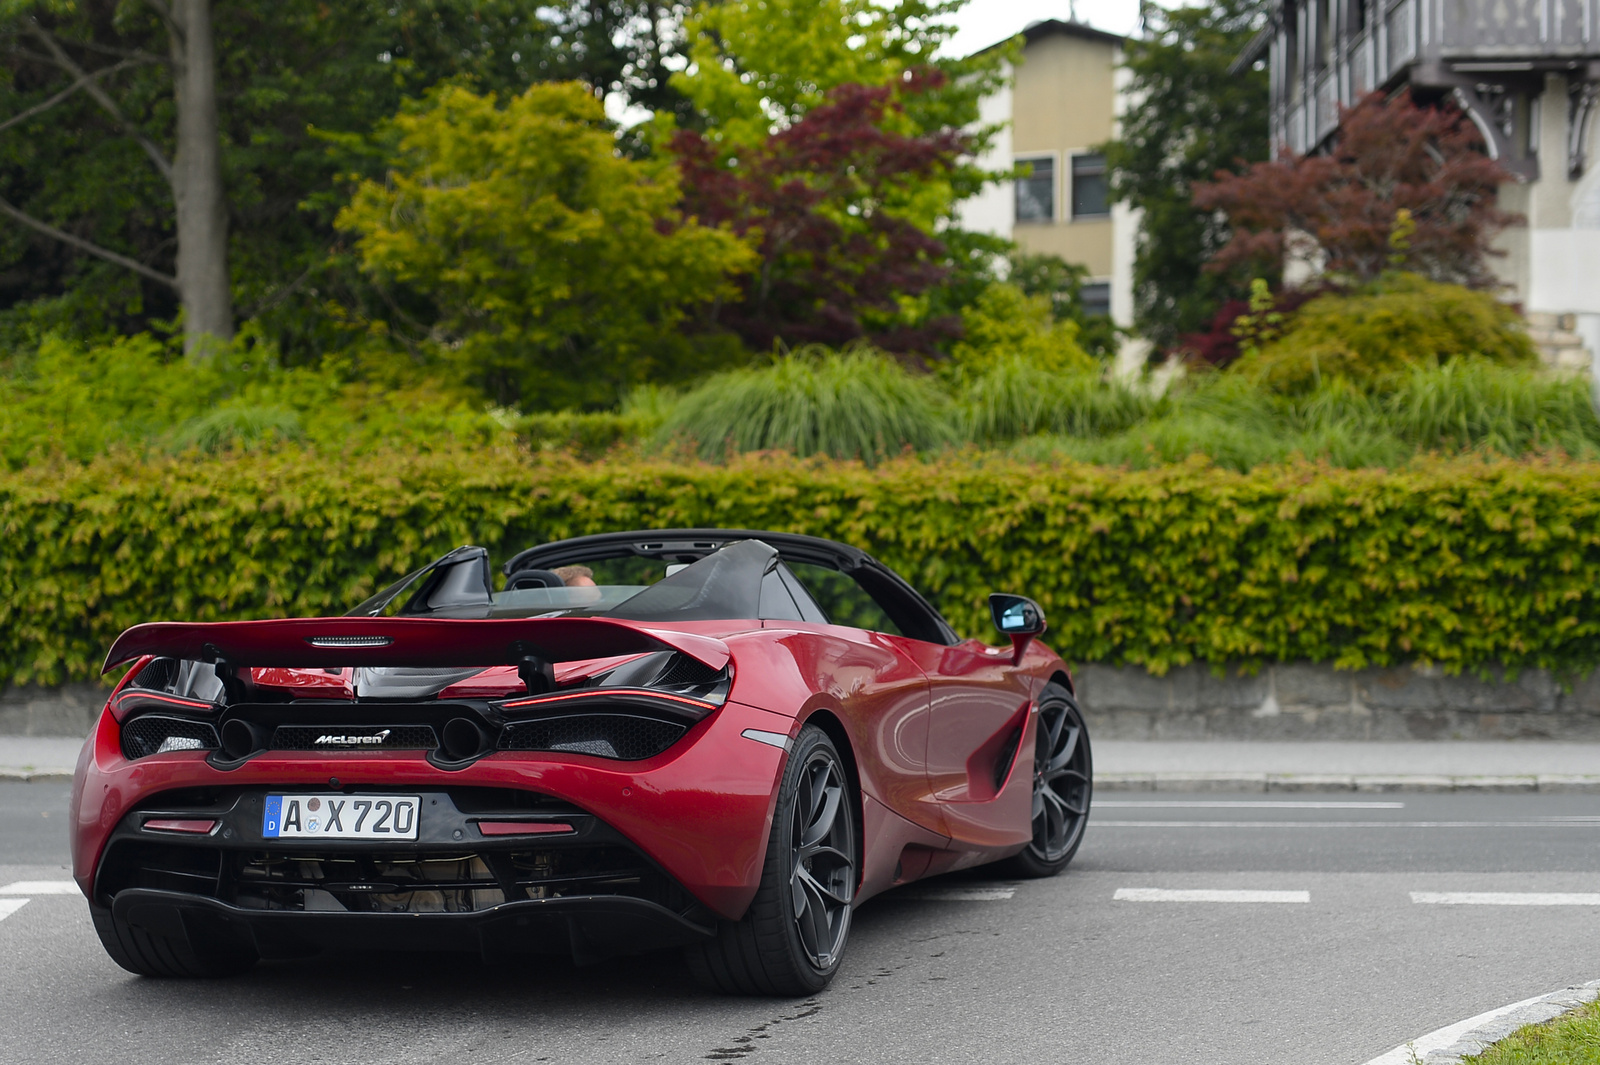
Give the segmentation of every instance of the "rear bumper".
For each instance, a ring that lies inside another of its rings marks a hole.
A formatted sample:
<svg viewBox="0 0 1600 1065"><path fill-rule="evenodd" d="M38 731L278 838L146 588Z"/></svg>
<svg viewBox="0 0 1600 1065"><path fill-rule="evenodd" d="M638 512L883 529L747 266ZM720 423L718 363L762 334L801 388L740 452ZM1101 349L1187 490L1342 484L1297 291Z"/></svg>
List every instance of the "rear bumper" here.
<svg viewBox="0 0 1600 1065"><path fill-rule="evenodd" d="M90 911L98 927L113 918L167 938L187 940L211 951L228 942L245 945L264 958L304 957L329 949L442 950L477 952L487 958L523 953L568 954L581 965L612 957L690 944L708 938L714 930L649 901L611 896L526 900L469 913L349 913L258 911L180 892L136 888L117 893L109 909L95 905Z"/></svg>
<svg viewBox="0 0 1600 1065"><path fill-rule="evenodd" d="M714 914L733 920L742 916L757 888L785 751L742 737L746 728L789 735L796 728L794 719L730 701L661 755L634 763L579 754L499 752L458 771L439 770L419 752L269 752L228 771L208 764L202 751L171 752L130 761L122 755L117 721L103 713L80 762L75 782L71 830L75 881L96 906L112 905L97 884L110 840L128 829L130 814L193 807L190 796L209 791L356 793L366 789L431 792L465 788L526 790L574 806L603 823ZM400 915L405 921L437 915Z"/></svg>

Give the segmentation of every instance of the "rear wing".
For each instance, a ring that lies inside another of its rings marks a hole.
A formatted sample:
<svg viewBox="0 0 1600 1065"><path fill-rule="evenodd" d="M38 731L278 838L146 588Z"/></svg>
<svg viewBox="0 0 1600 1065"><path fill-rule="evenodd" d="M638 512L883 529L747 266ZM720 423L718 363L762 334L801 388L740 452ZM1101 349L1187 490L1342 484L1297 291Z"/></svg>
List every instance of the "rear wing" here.
<svg viewBox="0 0 1600 1065"><path fill-rule="evenodd" d="M514 665L530 655L555 663L667 650L682 653L718 671L729 661L728 646L714 638L604 618L472 619L337 617L325 618L201 623L164 622L141 624L122 632L108 653L102 672L146 655L210 662L223 661L238 667L318 668L396 666L434 667Z"/></svg>

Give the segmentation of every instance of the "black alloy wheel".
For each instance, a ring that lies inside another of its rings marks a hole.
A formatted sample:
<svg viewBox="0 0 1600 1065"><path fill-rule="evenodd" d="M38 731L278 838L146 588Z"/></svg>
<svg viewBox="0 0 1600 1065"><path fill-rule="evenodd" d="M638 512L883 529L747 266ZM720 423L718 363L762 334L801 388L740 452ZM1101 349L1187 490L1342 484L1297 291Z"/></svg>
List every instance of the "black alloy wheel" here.
<svg viewBox="0 0 1600 1065"><path fill-rule="evenodd" d="M810 964L819 971L831 971L848 936L855 877L853 816L850 810L849 790L838 755L827 745L814 748L803 770L794 799L795 807L791 818L790 885L795 927Z"/></svg>
<svg viewBox="0 0 1600 1065"><path fill-rule="evenodd" d="M846 767L834 744L822 730L808 724L798 736L784 771L760 886L743 919L720 922L717 937L685 952L691 970L702 984L727 994L804 996L824 989L838 969L849 935L854 895L858 880L856 794Z"/></svg>
<svg viewBox="0 0 1600 1065"><path fill-rule="evenodd" d="M1083 838L1088 819L1092 789L1092 759L1089 738L1080 709L1070 693L1058 682L1047 685L1039 697L1032 785L1032 842L1010 862L1013 871L1026 877L1052 876L1069 864Z"/></svg>

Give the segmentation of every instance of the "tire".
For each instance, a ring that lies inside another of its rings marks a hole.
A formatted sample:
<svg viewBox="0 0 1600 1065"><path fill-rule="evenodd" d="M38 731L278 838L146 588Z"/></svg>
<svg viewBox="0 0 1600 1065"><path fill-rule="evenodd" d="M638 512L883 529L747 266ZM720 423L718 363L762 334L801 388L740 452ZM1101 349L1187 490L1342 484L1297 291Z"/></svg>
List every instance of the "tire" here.
<svg viewBox="0 0 1600 1065"><path fill-rule="evenodd" d="M1007 871L1020 877L1041 878L1056 875L1070 863L1082 841L1088 820L1092 790L1092 751L1082 714L1071 693L1058 682L1049 682L1040 694L1034 756L1032 822L1034 838L1024 850L1006 862Z"/></svg>
<svg viewBox="0 0 1600 1065"><path fill-rule="evenodd" d="M122 968L137 975L158 978L216 978L237 975L253 967L259 959L254 949L228 938L224 932L214 937L203 934L204 929L186 924L179 935L168 934L116 919L110 910L92 905L91 914L95 929L109 956ZM198 950L191 938L199 941Z"/></svg>
<svg viewBox="0 0 1600 1065"><path fill-rule="evenodd" d="M802 997L827 987L838 968L848 940L857 874L856 800L848 772L834 744L821 729L809 725L801 730L781 781L760 884L749 909L740 921L721 921L716 937L685 952L689 968L701 985L728 994Z"/></svg>

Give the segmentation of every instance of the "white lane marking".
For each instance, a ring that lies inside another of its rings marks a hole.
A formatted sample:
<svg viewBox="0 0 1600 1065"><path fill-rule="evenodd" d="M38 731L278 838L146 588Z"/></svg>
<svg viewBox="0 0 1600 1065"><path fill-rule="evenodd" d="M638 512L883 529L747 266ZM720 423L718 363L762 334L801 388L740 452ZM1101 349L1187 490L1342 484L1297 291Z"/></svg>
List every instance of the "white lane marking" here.
<svg viewBox="0 0 1600 1065"><path fill-rule="evenodd" d="M1013 898L1016 888L929 888L927 889L909 889L897 892L895 897L927 901L998 901Z"/></svg>
<svg viewBox="0 0 1600 1065"><path fill-rule="evenodd" d="M1180 801L1108 800L1095 799L1092 804L1093 808L1157 808L1210 809L1404 809L1405 802L1375 801L1298 801L1280 800L1240 801L1184 800Z"/></svg>
<svg viewBox="0 0 1600 1065"><path fill-rule="evenodd" d="M2 921L19 910L31 900L27 898L8 898L6 899L0 899L0 921Z"/></svg>
<svg viewBox="0 0 1600 1065"><path fill-rule="evenodd" d="M0 887L0 895L68 895L81 894L75 882L68 880L66 881L19 881Z"/></svg>
<svg viewBox="0 0 1600 1065"><path fill-rule="evenodd" d="M1142 820L1112 820L1098 819L1090 822L1097 827L1162 828L1600 828L1600 822L1545 821L1394 821L1375 819L1367 821L1333 821L1299 820L1251 821L1239 820L1217 821L1179 820L1168 821Z"/></svg>
<svg viewBox="0 0 1600 1065"><path fill-rule="evenodd" d="M1310 903L1310 892L1303 890L1236 890L1192 889L1118 888L1114 895L1114 901L1159 902L1273 903Z"/></svg>
<svg viewBox="0 0 1600 1065"><path fill-rule="evenodd" d="M1410 892L1411 901L1416 904L1453 905L1538 906L1578 905L1583 906L1600 906L1600 893L1502 892L1417 892Z"/></svg>
<svg viewBox="0 0 1600 1065"><path fill-rule="evenodd" d="M1369 1060L1363 1065L1409 1065L1414 1061L1419 1061L1431 1052L1451 1046L1462 1036L1502 1016L1537 1002L1546 997L1541 995L1497 1008L1425 1034Z"/></svg>

